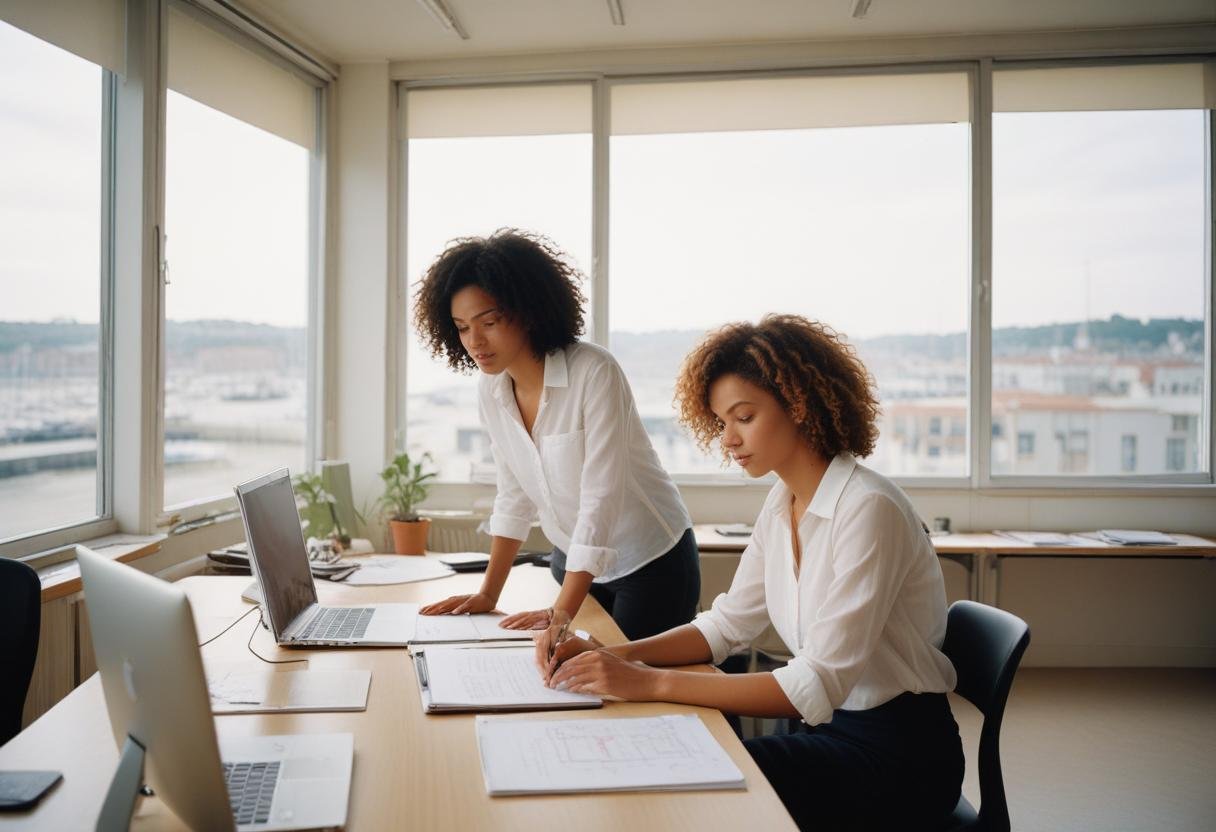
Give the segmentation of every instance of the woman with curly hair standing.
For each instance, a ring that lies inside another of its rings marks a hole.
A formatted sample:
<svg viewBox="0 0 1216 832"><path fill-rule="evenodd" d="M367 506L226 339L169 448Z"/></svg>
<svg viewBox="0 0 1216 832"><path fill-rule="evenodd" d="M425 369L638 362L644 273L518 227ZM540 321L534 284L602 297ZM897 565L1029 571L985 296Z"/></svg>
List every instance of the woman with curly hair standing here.
<svg viewBox="0 0 1216 832"><path fill-rule="evenodd" d="M544 238L507 228L488 237L458 239L433 263L422 280L414 308L417 327L431 353L457 371L480 370L478 399L481 421L489 435L497 472L497 492L489 524L492 537L490 562L479 593L452 597L421 609L422 614L469 613L493 610L518 550L536 518L554 547L551 569L561 588L551 608L509 615L503 627L547 630L536 640L539 653L545 656L590 592L631 639L653 635L693 619L700 591L699 556L686 510L673 482L661 467L641 421L623 371L606 349L577 340L584 327L579 273L566 256Z"/></svg>
<svg viewBox="0 0 1216 832"><path fill-rule="evenodd" d="M794 733L746 740L745 745L800 827L822 829L921 829L943 820L959 799L964 764L960 738L946 696L956 682L953 666L941 649L947 623L942 572L929 538L905 494L889 480L856 462L876 445L878 406L867 371L849 346L825 325L789 315L729 325L713 333L687 357L676 386L681 418L704 448L719 441L725 454L754 478L773 472L779 477L764 504L729 591L695 621L651 638L605 648L576 638L563 643L545 669L551 685L636 700L659 700L714 707L729 713L801 719ZM794 658L772 672L731 675L682 672L660 667L714 661L745 649L771 622Z"/></svg>

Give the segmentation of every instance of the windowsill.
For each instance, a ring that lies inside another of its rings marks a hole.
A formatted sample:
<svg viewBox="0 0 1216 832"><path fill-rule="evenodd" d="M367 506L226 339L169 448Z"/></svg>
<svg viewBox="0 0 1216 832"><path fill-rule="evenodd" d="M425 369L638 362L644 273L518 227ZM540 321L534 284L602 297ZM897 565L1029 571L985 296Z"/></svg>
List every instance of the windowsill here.
<svg viewBox="0 0 1216 832"><path fill-rule="evenodd" d="M56 553L47 553L46 558L50 563L36 568L42 584L41 595L42 603L68 596L81 591L82 585L79 566L70 555L71 546L57 550L68 557L60 560ZM158 552L166 536L162 534L148 536L113 534L74 544L84 546L117 562L130 563Z"/></svg>

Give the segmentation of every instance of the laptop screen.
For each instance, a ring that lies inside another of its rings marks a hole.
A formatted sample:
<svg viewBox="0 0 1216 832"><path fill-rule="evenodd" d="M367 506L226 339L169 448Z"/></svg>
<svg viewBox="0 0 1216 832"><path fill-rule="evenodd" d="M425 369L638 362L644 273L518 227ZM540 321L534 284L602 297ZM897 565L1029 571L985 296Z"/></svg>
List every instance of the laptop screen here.
<svg viewBox="0 0 1216 832"><path fill-rule="evenodd" d="M294 494L288 470L284 469L240 485L235 488L242 515L251 556L270 618L270 624L277 639L298 615L317 600Z"/></svg>

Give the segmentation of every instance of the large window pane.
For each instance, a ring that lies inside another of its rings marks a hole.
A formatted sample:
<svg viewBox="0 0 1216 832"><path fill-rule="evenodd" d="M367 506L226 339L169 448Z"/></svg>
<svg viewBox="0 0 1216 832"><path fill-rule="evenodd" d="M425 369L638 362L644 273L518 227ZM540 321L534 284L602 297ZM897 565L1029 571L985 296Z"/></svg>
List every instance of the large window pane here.
<svg viewBox="0 0 1216 832"><path fill-rule="evenodd" d="M825 322L849 338L876 379L883 406L879 445L869 464L890 475L966 476L967 472L967 336L969 256L969 125L964 122L937 123L932 112L915 124L883 124L894 103L882 77L868 77L860 94L873 96L873 104L859 107L852 79L801 79L815 85L810 93L784 79L776 83L767 108L756 104L761 82L712 82L715 101L731 96L730 83L750 84L736 109L707 107L698 124L687 127L678 88L665 93L651 117L670 119L681 133L614 135L611 140L610 345L629 376L644 421L664 465L673 473L723 473L720 453L701 454L674 421L673 382L684 354L710 329L730 321L757 320L767 313L796 313ZM966 113L966 79L961 76L937 100ZM699 83L686 84L689 110L705 97ZM718 122L723 112L737 112L739 130ZM896 76L889 83L902 91L909 77ZM781 128L782 121L814 126Z"/></svg>
<svg viewBox="0 0 1216 832"><path fill-rule="evenodd" d="M416 283L453 238L486 235L506 226L545 234L570 255L584 272L591 271L591 182L590 87L577 86L412 92L407 94L408 223L407 260L411 310ZM406 440L410 453L431 452L442 480L456 482L492 478L492 461L488 441L478 417L475 376L458 374L424 352L411 328L407 348ZM536 133L535 125L567 132ZM452 116L467 113L468 124ZM435 135L464 132L470 135ZM508 135L484 135L488 131Z"/></svg>
<svg viewBox="0 0 1216 832"><path fill-rule="evenodd" d="M1206 472L1204 325L1207 113L1198 109L998 112L993 119L994 262L993 267L992 470L995 475L1141 475ZM1094 94L1119 97L1120 87L1111 88ZM1066 106L1077 107L1084 100L1078 93Z"/></svg>
<svg viewBox="0 0 1216 832"><path fill-rule="evenodd" d="M309 149L169 90L167 103L166 224L170 282L166 290L166 343L164 503L167 507L230 495L235 483L281 466L303 470L307 411L306 378L309 234Z"/></svg>
<svg viewBox="0 0 1216 832"><path fill-rule="evenodd" d="M101 294L102 68L0 21L0 495L0 539L89 520L98 516L99 316Z"/></svg>

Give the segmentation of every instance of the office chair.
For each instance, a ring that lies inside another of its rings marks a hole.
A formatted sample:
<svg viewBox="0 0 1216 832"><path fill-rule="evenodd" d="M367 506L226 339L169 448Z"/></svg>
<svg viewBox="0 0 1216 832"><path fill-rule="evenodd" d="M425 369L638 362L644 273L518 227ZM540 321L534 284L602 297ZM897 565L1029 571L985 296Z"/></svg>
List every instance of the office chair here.
<svg viewBox="0 0 1216 832"><path fill-rule="evenodd" d="M20 732L23 708L33 673L40 635L41 611L41 584L37 573L27 565L16 560L0 557L0 631L6 634L0 640L0 715L0 747Z"/></svg>
<svg viewBox="0 0 1216 832"><path fill-rule="evenodd" d="M1005 707L1013 678L1030 638L1028 625L1015 615L983 604L962 600L951 605L948 612L947 629L942 650L955 666L958 680L955 691L974 705L983 716L978 755L981 802L978 813L962 795L954 810L940 828L944 832L1010 832L1010 821L1001 770L999 747L999 735Z"/></svg>

